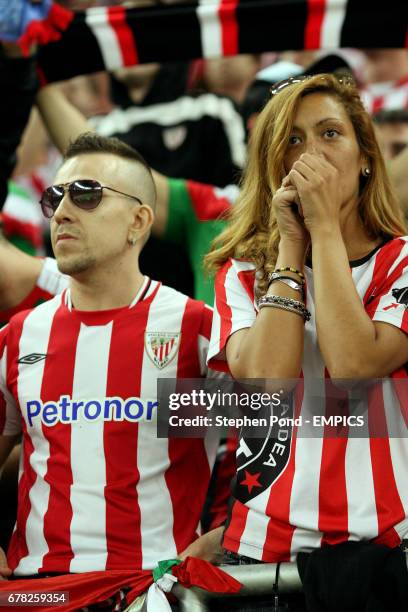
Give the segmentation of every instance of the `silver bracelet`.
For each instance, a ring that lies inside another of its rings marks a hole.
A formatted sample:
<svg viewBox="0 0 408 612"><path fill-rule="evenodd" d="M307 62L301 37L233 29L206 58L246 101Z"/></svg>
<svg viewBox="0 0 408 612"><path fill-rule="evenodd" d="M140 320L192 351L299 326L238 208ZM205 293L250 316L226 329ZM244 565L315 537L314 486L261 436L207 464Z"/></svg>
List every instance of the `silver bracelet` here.
<svg viewBox="0 0 408 612"><path fill-rule="evenodd" d="M283 272L276 271L271 273L267 276L270 284L273 280L275 280L283 278L287 279L292 280L295 282L297 282L293 277L289 276ZM299 284L304 285L305 281L303 277L298 277L299 279ZM292 271L289 268L288 271Z"/></svg>
<svg viewBox="0 0 408 612"><path fill-rule="evenodd" d="M276 303L264 303L259 305L259 311L263 308L268 307L280 309L291 312L300 316L306 321L307 320L305 316L301 311L290 306Z"/></svg>
<svg viewBox="0 0 408 612"><path fill-rule="evenodd" d="M277 276L277 277L271 279L269 286L274 282L280 282L301 293L303 298L304 292L303 285L297 282L293 279L289 277L281 277Z"/></svg>
<svg viewBox="0 0 408 612"><path fill-rule="evenodd" d="M265 295L258 300L258 308L260 309L265 306L269 306L284 307L285 310L289 308L292 311L300 314L304 319L306 321L310 320L311 316L310 312L306 308L303 302L286 297L282 296L274 295Z"/></svg>

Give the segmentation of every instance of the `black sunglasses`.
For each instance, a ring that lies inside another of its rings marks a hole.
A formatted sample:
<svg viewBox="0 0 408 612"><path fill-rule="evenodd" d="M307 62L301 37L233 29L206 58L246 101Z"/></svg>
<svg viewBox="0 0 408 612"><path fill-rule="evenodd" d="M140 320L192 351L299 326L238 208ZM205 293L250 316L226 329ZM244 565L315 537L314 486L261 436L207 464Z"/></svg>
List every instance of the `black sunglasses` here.
<svg viewBox="0 0 408 612"><path fill-rule="evenodd" d="M53 185L44 190L40 200L41 209L46 218L52 218L63 198L67 189L71 200L74 204L83 210L94 210L100 203L103 196L103 190L107 189L121 195L135 200L142 205L142 201L138 197L128 194L122 192L110 187L101 185L98 181L90 179L82 179L59 185Z"/></svg>

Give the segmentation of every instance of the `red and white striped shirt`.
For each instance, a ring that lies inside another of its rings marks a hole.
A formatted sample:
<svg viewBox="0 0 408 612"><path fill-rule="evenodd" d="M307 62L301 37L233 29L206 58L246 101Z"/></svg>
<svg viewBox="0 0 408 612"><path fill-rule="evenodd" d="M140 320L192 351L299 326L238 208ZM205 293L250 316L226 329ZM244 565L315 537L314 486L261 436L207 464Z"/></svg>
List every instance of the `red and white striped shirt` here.
<svg viewBox="0 0 408 612"><path fill-rule="evenodd" d="M106 311L82 312L71 308L69 290L32 310L17 314L0 333L0 432L8 436L23 431L23 451L20 477L17 521L9 549L9 564L17 576L42 572L78 572L109 569L150 569L161 559L173 558L195 539L208 484L215 449L209 449L203 439L157 439L157 378L202 377L206 372L205 360L210 335L212 312L207 306L146 277L143 286L129 307Z"/></svg>
<svg viewBox="0 0 408 612"><path fill-rule="evenodd" d="M223 545L234 552L269 562L293 560L299 551L309 551L326 543L333 544L348 540L371 540L391 546L397 545L408 533L408 453L407 424L408 394L396 386L396 379L407 379L405 367L388 377L383 379L363 396L367 416L363 429L341 438L328 437L323 426L318 432L315 426L309 437L303 435L305 428L303 420L302 435L297 435L296 425L288 440L286 460L271 460L270 452L276 440L257 440L241 438L237 453L237 480L233 494L234 500ZM363 259L350 264L356 288L372 320L388 323L408 333L408 237L393 239ZM216 281L216 300L208 364L216 369L226 369L225 347L228 338L239 329L251 327L257 316L257 308L254 296L255 283L254 264L230 259L219 271ZM313 318L306 323L302 369L303 382L294 407L294 415L311 414L317 409L320 414L327 414L330 408L328 397L329 376L317 343L313 278L312 270L306 266L307 306ZM385 436L375 438L372 434L374 423L381 423ZM353 397L351 392L344 391L345 406ZM402 432L401 437L391 437L390 430ZM316 383L321 387L316 397Z"/></svg>

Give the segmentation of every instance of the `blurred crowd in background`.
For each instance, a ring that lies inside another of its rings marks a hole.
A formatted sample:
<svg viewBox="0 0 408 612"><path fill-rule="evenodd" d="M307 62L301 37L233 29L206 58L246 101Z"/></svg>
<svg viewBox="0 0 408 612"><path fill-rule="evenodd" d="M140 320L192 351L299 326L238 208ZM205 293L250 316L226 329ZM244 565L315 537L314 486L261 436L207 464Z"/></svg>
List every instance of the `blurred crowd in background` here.
<svg viewBox="0 0 408 612"><path fill-rule="evenodd" d="M115 135L136 148L154 169L169 177L187 179L223 188L239 183L241 170L244 164L247 135L255 114L266 100L271 83L307 71L350 72L358 84L366 107L373 117L385 159L389 160L400 154L408 142L408 49L385 49L371 50L341 49L330 55L325 51L292 51L254 55L243 55L213 60L198 60L185 63L149 64L120 69L112 73L101 73L79 77L51 86L60 88L66 97L91 123L98 132L104 135ZM30 120L18 151L18 162L9 185L9 194L3 209L5 232L14 243L33 254L50 254L47 223L42 217L38 201L40 194L51 181L60 160L60 154L52 143L37 109L33 108ZM190 295L194 295L194 280L189 260L181 246L153 237L142 256L145 272ZM96 3L88 2L68 2L70 6L83 8ZM166 255L171 250L171 262Z"/></svg>

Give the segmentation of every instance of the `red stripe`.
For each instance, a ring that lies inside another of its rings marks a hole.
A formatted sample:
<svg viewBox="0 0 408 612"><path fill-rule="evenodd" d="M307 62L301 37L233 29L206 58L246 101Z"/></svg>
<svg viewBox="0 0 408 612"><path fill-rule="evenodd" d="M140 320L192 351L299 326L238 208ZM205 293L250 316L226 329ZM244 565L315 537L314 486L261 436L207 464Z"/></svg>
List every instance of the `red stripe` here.
<svg viewBox="0 0 408 612"><path fill-rule="evenodd" d="M186 187L190 200L198 219L201 221L213 220L217 219L231 208L231 203L226 197L217 195L217 193L214 187L209 185L189 180L186 180Z"/></svg>
<svg viewBox="0 0 408 612"><path fill-rule="evenodd" d="M319 487L319 519L318 528L323 534L321 545L329 544L333 545L348 540L348 507L345 464L348 434L349 426L338 428L325 424L322 450L321 469ZM344 390L335 387L332 383L327 370L325 370L325 396L326 400L325 417L336 416L349 416L348 393Z"/></svg>
<svg viewBox="0 0 408 612"><path fill-rule="evenodd" d="M37 248L43 246L43 234L41 225L27 221L21 221L7 212L3 212L2 217L4 228L4 233L6 237L11 238L15 236L20 236L32 243L33 246Z"/></svg>
<svg viewBox="0 0 408 612"><path fill-rule="evenodd" d="M106 487L105 491L106 509L106 524L107 556L106 569L142 568L141 528L141 516L138 502L137 485L140 479L137 463L138 435L138 424L125 421L111 421L104 424L104 448L106 467ZM113 322L108 369L106 396L126 399L130 397L140 397L144 348L144 335L152 302L156 292L149 298L133 307L134 318L131 324L124 325L122 318Z"/></svg>
<svg viewBox="0 0 408 612"><path fill-rule="evenodd" d="M308 12L304 35L304 49L319 49L321 46L321 33L323 21L326 9L326 0L307 0Z"/></svg>
<svg viewBox="0 0 408 612"><path fill-rule="evenodd" d="M22 418L23 436L23 472L19 481L18 492L17 520L18 530L14 531L9 545L8 556L8 562L11 569L14 569L18 564L21 558L28 555L28 550L25 537L27 520L31 510L31 504L29 496L29 492L36 480L36 475L30 464L30 458L34 448L26 430L24 421ZM9 389L13 397L18 397L17 392L19 343L24 322L29 313L27 312L20 315L15 319L12 327L8 331L8 344L7 361L8 365L6 379L7 388Z"/></svg>
<svg viewBox="0 0 408 612"><path fill-rule="evenodd" d="M38 194L42 194L45 189L46 189L47 185L46 183L41 176L35 173L31 173L30 176L30 180L31 184L37 192Z"/></svg>
<svg viewBox="0 0 408 612"><path fill-rule="evenodd" d="M3 394L0 394L0 434L3 434L4 429L6 420L6 403Z"/></svg>
<svg viewBox="0 0 408 612"><path fill-rule="evenodd" d="M267 529L267 533L263 551L262 560L267 562L290 561L291 544L295 527L290 524L290 505L291 495L295 471L295 462L297 435L297 429L295 426L292 433L292 441L290 455L288 463L284 471L279 478L272 486L266 510L266 515L271 517ZM304 386L303 381L297 386L295 394L295 418L299 418L303 401L304 391Z"/></svg>
<svg viewBox="0 0 408 612"><path fill-rule="evenodd" d="M212 324L213 314L212 310L208 307L207 306L203 309L203 313L200 330L200 334L206 338L206 339L210 341Z"/></svg>
<svg viewBox="0 0 408 612"><path fill-rule="evenodd" d="M246 270L244 271L240 271L237 275L241 283L249 297L252 302L253 302L255 294L255 270Z"/></svg>
<svg viewBox="0 0 408 612"><path fill-rule="evenodd" d="M235 501L232 508L230 522L224 534L223 544L224 548L233 552L237 553L239 549L240 543L245 527L249 511L249 507L236 500Z"/></svg>
<svg viewBox="0 0 408 612"><path fill-rule="evenodd" d="M6 402L2 393L0 391L0 434L4 433L3 432L6 421ZM0 344L1 360L4 356L4 351L6 347L7 332L2 331L4 332L0 332ZM1 324L1 315L0 317L0 326Z"/></svg>
<svg viewBox="0 0 408 612"><path fill-rule="evenodd" d="M50 551L44 556L42 566L39 570L45 572L50 571L69 572L71 561L74 555L70 544L70 529L72 518L72 509L70 501L70 491L73 481L71 467L67 460L71 455L71 426L60 422L52 427L42 426L43 436L49 441L49 456L45 478L50 485L50 491L48 507L44 517L44 535ZM72 392L75 364L77 339L79 334L80 324L79 320L69 314L64 305L56 313L52 324L47 352L49 356L45 362L41 391L41 399L45 401L51 399L56 400L63 395L72 396Z"/></svg>
<svg viewBox="0 0 408 612"><path fill-rule="evenodd" d="M36 72L38 79L40 87L43 87L47 85L48 83L47 79L43 70L39 64L37 63L35 67Z"/></svg>
<svg viewBox="0 0 408 612"><path fill-rule="evenodd" d="M369 114L373 115L375 114L383 108L384 102L384 96L374 96L372 100L372 107Z"/></svg>
<svg viewBox="0 0 408 612"><path fill-rule="evenodd" d="M393 528L405 518L405 512L398 493L393 470L385 411L384 401L381 382L370 387L367 392L368 404L368 411L371 460L378 521L378 531L379 537L385 538Z"/></svg>
<svg viewBox="0 0 408 612"><path fill-rule="evenodd" d="M7 558L10 568L14 570L17 566L22 558L28 555L28 549L26 541L26 528L27 520L31 510L31 504L29 496L30 491L36 480L36 475L31 466L30 459L34 449L31 439L27 432L25 421L22 419L23 436L24 440L22 449L23 455L23 472L19 481L18 488L17 513L16 524L18 527L13 533L10 541Z"/></svg>
<svg viewBox="0 0 408 612"><path fill-rule="evenodd" d="M199 522L206 495L210 477L210 470L203 439L180 439L170 438L168 444L168 452L170 465L165 474L165 479L172 503L173 511L173 535L178 553L185 549L197 536L196 530ZM205 307L203 303L188 298L186 304L181 326L180 346L178 351L177 378L201 378L200 363L198 353L198 337L200 330L203 311ZM194 489L194 495L190 494Z"/></svg>
<svg viewBox="0 0 408 612"><path fill-rule="evenodd" d="M227 56L230 55L237 55L239 52L239 33L238 24L236 16L236 9L238 4L238 0L221 0L218 11L222 32L222 43L223 55Z"/></svg>
<svg viewBox="0 0 408 612"><path fill-rule="evenodd" d="M0 326L8 322L10 318L19 312L25 310L33 308L40 303L50 299L55 296L37 286L36 285L33 289L20 304L12 308L6 310L0 311Z"/></svg>
<svg viewBox="0 0 408 612"><path fill-rule="evenodd" d="M139 63L139 59L135 39L133 33L126 20L126 9L122 6L112 6L107 9L108 20L117 37L118 42L120 47L124 66L131 66Z"/></svg>
<svg viewBox="0 0 408 612"><path fill-rule="evenodd" d="M227 518L228 508L228 503L231 493L231 484L236 473L236 453L238 441L238 434L236 429L231 428L228 434L225 453L219 460L215 476L215 489L210 509L211 517L211 523L209 531L223 524Z"/></svg>

